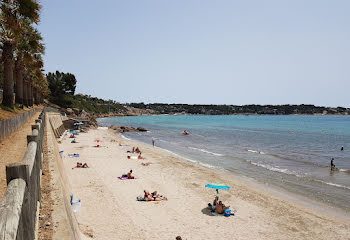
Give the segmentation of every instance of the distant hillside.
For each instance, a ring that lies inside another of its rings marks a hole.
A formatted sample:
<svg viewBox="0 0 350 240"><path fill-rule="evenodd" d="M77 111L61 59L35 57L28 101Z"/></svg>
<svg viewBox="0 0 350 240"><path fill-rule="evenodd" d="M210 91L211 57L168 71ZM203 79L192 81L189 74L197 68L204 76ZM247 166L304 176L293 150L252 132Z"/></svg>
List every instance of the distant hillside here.
<svg viewBox="0 0 350 240"><path fill-rule="evenodd" d="M279 115L304 114L337 114L346 115L350 114L350 108L345 108L341 107L333 108L323 107L311 105L247 105L240 106L234 105L200 105L178 104L168 104L156 103L152 104L136 103L131 103L126 105L136 108L148 110L153 111L157 114L194 114L217 115L246 114L256 114Z"/></svg>
<svg viewBox="0 0 350 240"><path fill-rule="evenodd" d="M72 95L66 94L59 98L51 97L48 99L52 102L63 108L74 108L85 111L90 113L99 114L106 114L111 113L120 114L124 114L128 111L124 106L112 100L105 100L94 97L87 95L80 94Z"/></svg>

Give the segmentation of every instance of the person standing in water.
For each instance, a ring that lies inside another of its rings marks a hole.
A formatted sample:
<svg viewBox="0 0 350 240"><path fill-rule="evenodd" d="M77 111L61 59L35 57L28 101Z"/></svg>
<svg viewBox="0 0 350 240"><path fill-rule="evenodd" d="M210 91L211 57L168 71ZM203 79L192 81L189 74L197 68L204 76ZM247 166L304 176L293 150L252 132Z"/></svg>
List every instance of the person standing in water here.
<svg viewBox="0 0 350 240"><path fill-rule="evenodd" d="M344 149L343 145L340 150L343 151Z"/></svg>
<svg viewBox="0 0 350 240"><path fill-rule="evenodd" d="M155 145L155 141L156 140L152 139L152 144L154 148Z"/></svg>
<svg viewBox="0 0 350 240"><path fill-rule="evenodd" d="M331 158L331 169L332 171L335 167L334 162L334 158Z"/></svg>

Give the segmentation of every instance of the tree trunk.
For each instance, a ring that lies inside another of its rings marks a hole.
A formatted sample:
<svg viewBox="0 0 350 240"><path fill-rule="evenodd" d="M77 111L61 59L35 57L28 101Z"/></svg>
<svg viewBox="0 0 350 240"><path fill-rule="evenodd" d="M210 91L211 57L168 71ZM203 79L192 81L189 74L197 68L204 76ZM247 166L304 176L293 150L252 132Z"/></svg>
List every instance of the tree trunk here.
<svg viewBox="0 0 350 240"><path fill-rule="evenodd" d="M2 104L11 108L15 107L14 106L14 91L13 70L13 45L11 42L5 41L3 44L3 51L2 55L3 59L3 99Z"/></svg>
<svg viewBox="0 0 350 240"><path fill-rule="evenodd" d="M29 105L29 91L28 87L29 89L28 83L27 81L23 81L23 103L27 108Z"/></svg>
<svg viewBox="0 0 350 240"><path fill-rule="evenodd" d="M31 83L29 83L29 89L28 87L29 91L29 106L32 107L33 105L33 91Z"/></svg>
<svg viewBox="0 0 350 240"><path fill-rule="evenodd" d="M16 97L15 99L16 103L23 104L24 104L24 86L23 80L24 70L23 59L21 54L19 54L17 58L17 60L15 64L15 68L16 86Z"/></svg>
<svg viewBox="0 0 350 240"><path fill-rule="evenodd" d="M39 105L39 96L37 88L34 88L34 103L35 105Z"/></svg>

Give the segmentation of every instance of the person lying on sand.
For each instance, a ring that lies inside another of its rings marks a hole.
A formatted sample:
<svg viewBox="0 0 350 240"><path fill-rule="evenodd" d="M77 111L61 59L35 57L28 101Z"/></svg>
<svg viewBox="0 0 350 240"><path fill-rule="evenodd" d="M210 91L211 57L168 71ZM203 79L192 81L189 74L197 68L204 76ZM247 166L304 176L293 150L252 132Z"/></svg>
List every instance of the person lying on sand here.
<svg viewBox="0 0 350 240"><path fill-rule="evenodd" d="M83 163L77 162L77 165L71 169L78 168L88 168L90 167L86 164L88 163L81 164Z"/></svg>
<svg viewBox="0 0 350 240"><path fill-rule="evenodd" d="M69 138L74 138L75 137L74 134L71 134Z"/></svg>
<svg viewBox="0 0 350 240"><path fill-rule="evenodd" d="M226 211L225 210L230 208L230 206L226 206L221 202L223 201L219 201L219 202L216 207L216 213L221 214L222 214Z"/></svg>
<svg viewBox="0 0 350 240"><path fill-rule="evenodd" d="M155 191L151 193L147 192L149 191L144 190L144 200L147 201L156 201L167 200L167 198L163 196L158 194L157 191Z"/></svg>
<svg viewBox="0 0 350 240"><path fill-rule="evenodd" d="M152 163L150 162L148 162L146 163L142 163L140 164L144 166L148 166Z"/></svg>
<svg viewBox="0 0 350 240"><path fill-rule="evenodd" d="M138 159L143 159L145 158L141 156L141 152L138 156Z"/></svg>
<svg viewBox="0 0 350 240"><path fill-rule="evenodd" d="M70 142L73 143L77 143L76 140L77 139L74 139Z"/></svg>

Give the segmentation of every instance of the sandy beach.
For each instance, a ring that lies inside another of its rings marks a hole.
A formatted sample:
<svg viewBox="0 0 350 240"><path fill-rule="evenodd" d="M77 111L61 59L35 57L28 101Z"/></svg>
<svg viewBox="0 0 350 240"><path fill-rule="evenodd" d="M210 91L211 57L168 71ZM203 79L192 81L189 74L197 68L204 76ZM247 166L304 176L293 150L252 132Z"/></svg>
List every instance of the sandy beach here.
<svg viewBox="0 0 350 240"><path fill-rule="evenodd" d="M206 168L200 165L185 161L161 149L135 141L127 140L116 134L111 129L92 129L87 133L81 133L76 137L77 143L71 143L71 138L65 137L59 145L59 150L64 150L63 164L73 196L81 201L81 208L75 214L81 231L86 239L174 239L178 235L184 239L349 239L350 227L350 217L326 206L315 204L311 202L302 203L291 195L272 190L249 181L244 181L222 170ZM215 190L203 187L207 184L214 182L221 182L230 186L231 190L220 190L219 197L231 209L236 211L235 216L226 217L222 216L213 216L207 208L208 202L212 202L216 194ZM167 197L168 201L152 202L140 202L135 200L137 196L143 195L143 190L155 191ZM141 148L144 160L127 158L127 150L131 150L133 146ZM126 173L131 169L133 170L134 180L120 180L116 177ZM87 163L90 168L73 168L77 162ZM101 139L101 148L96 148L95 139ZM74 153L80 154L80 158L71 158L67 156ZM143 166L142 163L151 162L150 166Z"/></svg>

